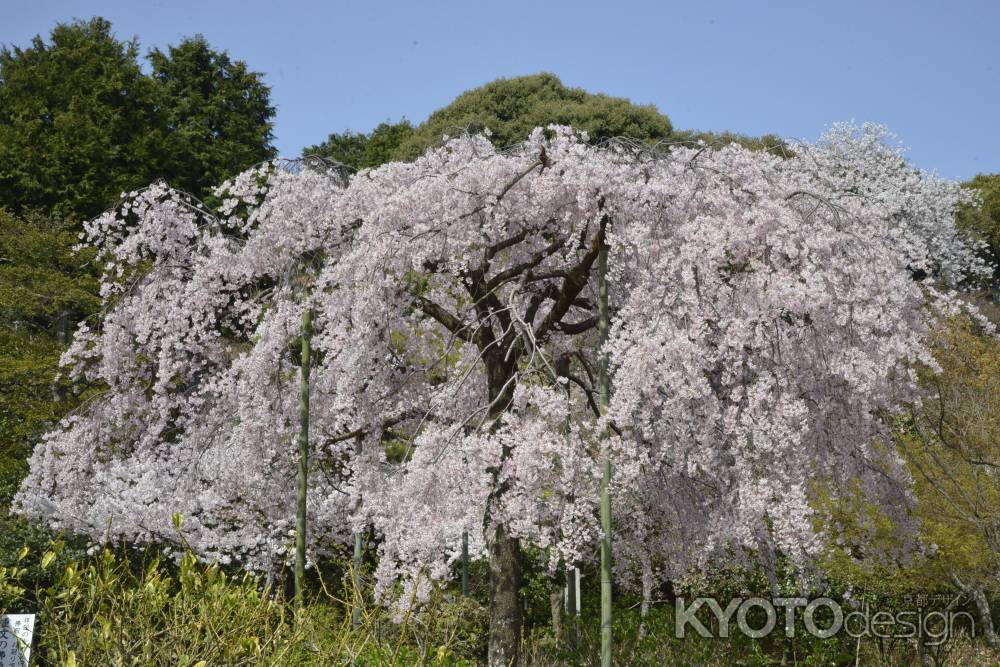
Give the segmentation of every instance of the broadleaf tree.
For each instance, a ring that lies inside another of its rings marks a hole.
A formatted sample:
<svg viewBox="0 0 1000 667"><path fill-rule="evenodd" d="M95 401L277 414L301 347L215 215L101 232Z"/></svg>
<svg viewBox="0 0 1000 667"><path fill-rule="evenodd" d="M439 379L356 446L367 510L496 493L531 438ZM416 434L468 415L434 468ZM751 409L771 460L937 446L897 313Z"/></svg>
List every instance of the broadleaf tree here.
<svg viewBox="0 0 1000 667"><path fill-rule="evenodd" d="M304 155L315 155L332 160L356 171L367 168L373 168L391 161L399 146L413 134L413 126L405 119L395 123L382 122L369 133L346 131L339 133L333 133L322 143L304 149Z"/></svg>
<svg viewBox="0 0 1000 667"><path fill-rule="evenodd" d="M586 132L593 143L616 137L624 137L650 145L676 139L670 119L651 105L637 105L626 99L566 86L558 77L549 72L531 75L498 79L463 93L446 106L436 111L399 142L393 156L400 160L413 160L428 148L440 145L444 136L456 136L468 132L489 132L490 140L500 149L513 146L525 140L534 129L552 124L569 125Z"/></svg>
<svg viewBox="0 0 1000 667"><path fill-rule="evenodd" d="M982 242L981 254L995 267L994 289L1000 288L1000 174L980 174L962 185L977 195L979 202L963 206L958 215L958 225L960 229L966 230L976 239Z"/></svg>

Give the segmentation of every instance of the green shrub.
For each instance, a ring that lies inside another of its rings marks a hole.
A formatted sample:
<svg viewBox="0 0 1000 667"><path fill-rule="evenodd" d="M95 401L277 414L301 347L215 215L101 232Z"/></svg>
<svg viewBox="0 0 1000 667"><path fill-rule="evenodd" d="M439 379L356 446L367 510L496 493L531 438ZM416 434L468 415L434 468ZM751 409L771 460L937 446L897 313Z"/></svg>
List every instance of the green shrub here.
<svg viewBox="0 0 1000 667"><path fill-rule="evenodd" d="M230 574L216 564L201 563L189 552L176 565L150 553L138 559L127 551L105 549L90 557L69 558L62 542L54 542L37 559L28 547L21 548L14 563L0 567L0 611L38 614L32 655L34 665L88 665L198 667L233 665L294 666L357 665L428 665L455 667L473 665L485 646L486 610L477 601L436 592L429 608L400 625L393 622L385 609L353 594L346 576L342 600L329 593L325 582L299 611L279 591L265 587L259 578L246 574ZM351 616L354 604L361 604L359 624L355 628Z"/></svg>
<svg viewBox="0 0 1000 667"><path fill-rule="evenodd" d="M289 659L301 652L302 624L298 624L281 598L272 598L251 575L233 580L216 565L201 565L191 553L184 556L174 574L155 557L137 569L128 559L106 549L91 559L67 562L50 585L36 592L38 618L35 653L45 664L114 665L185 665L290 664ZM0 590L5 608L19 607L25 591L16 583L25 571L16 567L0 572ZM51 568L58 558L59 548L44 553L40 565L43 570Z"/></svg>

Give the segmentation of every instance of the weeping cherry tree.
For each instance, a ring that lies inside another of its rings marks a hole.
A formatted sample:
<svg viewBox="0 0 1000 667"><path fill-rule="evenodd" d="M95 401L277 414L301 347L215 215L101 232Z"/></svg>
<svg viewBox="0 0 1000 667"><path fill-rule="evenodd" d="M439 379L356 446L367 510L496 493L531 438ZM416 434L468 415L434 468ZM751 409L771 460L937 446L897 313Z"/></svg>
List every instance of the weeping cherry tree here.
<svg viewBox="0 0 1000 667"><path fill-rule="evenodd" d="M808 563L831 535L818 532L816 488L830 496L862 494L908 531L909 482L900 458L882 443L888 415L916 396L915 367L934 363L924 342L939 313L957 306L944 288L986 273L952 223L961 188L913 170L877 127L837 126L817 144L798 144L790 158L752 152L735 145L651 151L620 140L595 146L569 128L552 126L501 153L481 134L451 139L411 163L392 163L354 175L345 186L318 167L255 169L220 187L221 209L212 212L162 185L154 185L88 225L89 240L105 252L104 313L96 328L82 324L65 361L71 373L107 388L44 438L18 497L22 512L100 539L111 518L112 536L143 542L171 541L170 515L185 514L185 538L199 554L265 570L289 558L294 530L298 393L296 348L304 312L311 318L308 441L308 549L313 559L367 525L377 545L376 595L400 613L425 601L434 583L452 577L464 546L488 559L491 578L489 664L518 663L524 544L548 554L550 570L588 558L613 527L615 552L607 581L646 593L701 566L780 551L794 563ZM607 330L598 331L599 299L608 303ZM607 259L606 295L597 287L602 255Z"/></svg>

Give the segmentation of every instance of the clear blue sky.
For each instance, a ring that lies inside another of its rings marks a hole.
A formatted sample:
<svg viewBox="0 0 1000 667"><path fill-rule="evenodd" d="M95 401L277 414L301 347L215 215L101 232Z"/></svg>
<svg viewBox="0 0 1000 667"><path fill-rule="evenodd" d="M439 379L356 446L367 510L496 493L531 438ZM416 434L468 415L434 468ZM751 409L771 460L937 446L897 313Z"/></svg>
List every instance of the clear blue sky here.
<svg viewBox="0 0 1000 667"><path fill-rule="evenodd" d="M165 0L0 0L0 43L22 45L60 21L101 15L112 21L119 38L137 37L144 48L167 45L196 32L264 74L277 106L276 137L281 154L294 155L333 131L370 129L383 120L405 118L418 122L465 90L499 77L551 71L569 85L655 104L678 127L759 133L814 139L828 123L843 120L874 121L889 125L920 167L950 178L967 178L979 172L1000 172L1000 0L904 1L829 0L640 2L435 2L431 0L396 2Z"/></svg>

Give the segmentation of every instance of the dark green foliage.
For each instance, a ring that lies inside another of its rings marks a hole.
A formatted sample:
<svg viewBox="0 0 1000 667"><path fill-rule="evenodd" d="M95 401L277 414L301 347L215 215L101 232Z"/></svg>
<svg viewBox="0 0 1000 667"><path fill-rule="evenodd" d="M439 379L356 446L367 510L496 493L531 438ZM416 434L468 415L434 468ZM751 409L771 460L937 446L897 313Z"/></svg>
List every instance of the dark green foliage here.
<svg viewBox="0 0 1000 667"><path fill-rule="evenodd" d="M721 146L735 143L753 151L766 151L780 157L789 157L792 153L791 148L785 140L776 135L768 134L757 137L726 131L719 132L705 131L686 130L676 132L676 140L680 140L686 145L696 146L700 141L712 146Z"/></svg>
<svg viewBox="0 0 1000 667"><path fill-rule="evenodd" d="M570 125L588 132L591 140L597 142L611 137L624 136L651 144L674 137L670 120L651 105L636 105L625 99L590 93L578 88L565 87L555 75L543 73L535 75L497 80L462 94L446 107L431 114L396 151L394 158L406 160L413 159L428 147L439 144L443 135L455 136L465 131L480 131L487 128L491 131L493 142L499 147L509 146L525 139L534 128L554 123Z"/></svg>
<svg viewBox="0 0 1000 667"><path fill-rule="evenodd" d="M34 209L72 222L91 217L113 205L121 193L161 178L195 194L273 154L271 126L274 109L269 100L269 88L240 61L232 61L227 54L213 51L202 37L186 40L166 52L151 51L152 77L141 72L138 43L117 40L108 21L96 18L56 26L47 42L37 35L29 48L4 48L0 53L0 204L18 213Z"/></svg>
<svg viewBox="0 0 1000 667"><path fill-rule="evenodd" d="M27 470L27 457L31 450L31 443L61 416L61 407L53 396L53 385L58 362L62 349L54 340L40 336L34 336L3 326L0 330L0 501L9 502Z"/></svg>
<svg viewBox="0 0 1000 667"><path fill-rule="evenodd" d="M0 474L0 502L7 503L25 469L25 458L40 434L54 423L73 404L63 382L55 383L59 357L66 341L78 322L97 308L97 274L92 251L73 252L76 234L70 226L33 215L18 217L0 208L0 454L3 464Z"/></svg>
<svg viewBox="0 0 1000 667"><path fill-rule="evenodd" d="M316 155L336 161L356 171L366 168L373 168L390 161L402 143L411 137L414 130L411 124L405 119L397 123L381 122L372 132L367 134L348 131L341 133L332 133L323 143L304 149L304 155Z"/></svg>
<svg viewBox="0 0 1000 667"><path fill-rule="evenodd" d="M27 458L40 435L77 404L80 397L71 393L66 378L57 379L58 362L66 340L79 320L97 308L97 280L92 251L73 252L76 235L70 225L49 220L37 215L18 217L0 208L0 567L9 567L23 543L36 548L46 545L50 536L46 531L8 513L8 507L27 469ZM37 580L41 575L36 562L28 560L29 570Z"/></svg>
<svg viewBox="0 0 1000 667"><path fill-rule="evenodd" d="M19 212L31 208L50 212L62 218L77 219L94 215L111 204L122 190L138 187L148 180L149 128L157 125L152 81L140 71L137 42L121 42L114 37L108 21L98 18L89 21L58 25L52 31L49 44L36 35L29 48L0 49L0 204Z"/></svg>
<svg viewBox="0 0 1000 667"><path fill-rule="evenodd" d="M429 147L440 145L442 137L489 129L494 145L503 148L524 140L535 127L551 124L567 124L586 131L592 141L597 142L615 137L625 137L650 145L660 144L663 150L676 143L695 145L699 140L714 144L735 142L753 150L767 150L777 155L788 155L787 143L775 136L752 137L728 132L718 133L674 130L668 117L662 114L653 105L636 105L628 100L566 87L554 74L542 74L497 80L462 94L447 106L437 111L415 128L406 120L395 123L382 123L369 134L348 131L331 134L325 142L305 149L306 154L318 155L338 161L355 170L377 166L393 160L412 160Z"/></svg>
<svg viewBox="0 0 1000 667"><path fill-rule="evenodd" d="M253 164L274 157L275 151L270 144L273 138L271 119L276 112L269 99L269 88L263 84L259 73L249 71L244 61L232 61L227 52L213 51L205 39L200 35L168 48L166 53L154 48L148 57L153 69L152 77L156 85L156 98L165 128L165 135L157 144L153 155L158 173L173 186L188 192L200 194Z"/></svg>
<svg viewBox="0 0 1000 667"><path fill-rule="evenodd" d="M33 214L18 217L0 208L0 316L7 326L28 331L45 331L55 336L62 336L62 329L51 330L52 322L60 323L64 318L75 320L91 312L100 303L96 295L98 272L94 262L94 251L88 248L73 250L79 239L76 231L72 225Z"/></svg>

